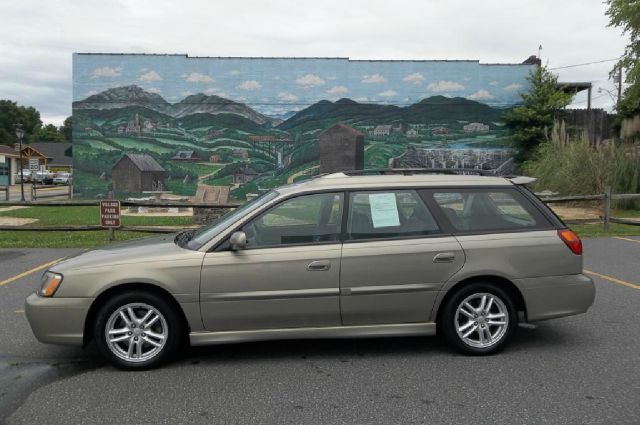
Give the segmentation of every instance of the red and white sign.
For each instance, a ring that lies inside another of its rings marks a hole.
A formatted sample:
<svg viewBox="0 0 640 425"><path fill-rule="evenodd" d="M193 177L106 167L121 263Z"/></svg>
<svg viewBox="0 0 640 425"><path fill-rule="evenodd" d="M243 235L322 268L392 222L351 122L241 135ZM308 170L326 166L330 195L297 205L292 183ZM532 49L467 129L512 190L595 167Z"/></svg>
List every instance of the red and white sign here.
<svg viewBox="0 0 640 425"><path fill-rule="evenodd" d="M101 200L100 203L100 223L102 227L113 228L118 228L121 226L120 221L120 201L110 200Z"/></svg>

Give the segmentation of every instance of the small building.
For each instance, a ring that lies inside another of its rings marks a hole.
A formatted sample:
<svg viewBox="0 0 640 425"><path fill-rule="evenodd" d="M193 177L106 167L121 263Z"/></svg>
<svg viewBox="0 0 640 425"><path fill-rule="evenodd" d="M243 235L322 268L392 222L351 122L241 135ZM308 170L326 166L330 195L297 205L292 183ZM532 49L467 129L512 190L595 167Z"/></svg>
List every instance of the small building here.
<svg viewBox="0 0 640 425"><path fill-rule="evenodd" d="M438 126L431 129L431 131L433 136L439 136L446 135L450 134L450 129L446 127L442 126Z"/></svg>
<svg viewBox="0 0 640 425"><path fill-rule="evenodd" d="M351 127L343 124L337 124L322 132L319 136L320 160L320 173L327 173L363 169L364 165L364 134L363 134Z"/></svg>
<svg viewBox="0 0 640 425"><path fill-rule="evenodd" d="M419 136L419 134L417 130L412 128L408 130L407 130L405 134L407 138L415 138Z"/></svg>
<svg viewBox="0 0 640 425"><path fill-rule="evenodd" d="M179 151L170 159L174 161L191 162L196 162L201 160L193 150L181 150L183 151Z"/></svg>
<svg viewBox="0 0 640 425"><path fill-rule="evenodd" d="M473 122L463 126L463 131L468 133L479 132L486 132L490 129L489 125L477 122Z"/></svg>
<svg viewBox="0 0 640 425"><path fill-rule="evenodd" d="M36 142L30 144L23 148L23 158L28 165L28 158L36 158L40 159L40 163L50 170L56 172L61 171L71 173L73 168L72 149L72 143L52 142Z"/></svg>
<svg viewBox="0 0 640 425"><path fill-rule="evenodd" d="M243 149L234 149L232 153L233 156L238 158L247 159L249 158L249 153L247 150Z"/></svg>
<svg viewBox="0 0 640 425"><path fill-rule="evenodd" d="M255 179L258 174L255 170L246 165L245 165L237 170L236 170L233 176L233 183L238 184L242 184L247 183Z"/></svg>
<svg viewBox="0 0 640 425"><path fill-rule="evenodd" d="M118 192L128 192L161 191L165 189L165 170L154 158L146 154L130 154L126 153L113 167L112 172L113 191Z"/></svg>
<svg viewBox="0 0 640 425"><path fill-rule="evenodd" d="M373 135L377 137L384 136L389 136L392 131L392 126L390 125L379 125L375 127L373 131Z"/></svg>
<svg viewBox="0 0 640 425"><path fill-rule="evenodd" d="M0 145L0 186L7 186L16 184L16 178L19 173L19 148L18 151L8 146Z"/></svg>
<svg viewBox="0 0 640 425"><path fill-rule="evenodd" d="M209 158L209 162L213 163L217 163L221 162L221 155L219 154L212 154Z"/></svg>

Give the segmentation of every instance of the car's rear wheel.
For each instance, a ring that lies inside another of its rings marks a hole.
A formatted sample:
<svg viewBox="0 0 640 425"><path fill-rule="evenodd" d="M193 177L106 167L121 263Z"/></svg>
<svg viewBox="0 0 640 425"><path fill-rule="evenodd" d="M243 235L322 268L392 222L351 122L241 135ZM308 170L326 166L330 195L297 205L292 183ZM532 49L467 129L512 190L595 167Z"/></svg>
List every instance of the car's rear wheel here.
<svg viewBox="0 0 640 425"><path fill-rule="evenodd" d="M495 353L503 349L507 345L517 326L518 317L514 303L508 293L497 285L489 283L476 282L465 286L455 292L447 301L440 319L439 327L448 343L462 353L473 355L486 355Z"/></svg>
<svg viewBox="0 0 640 425"><path fill-rule="evenodd" d="M183 331L179 314L172 305L163 297L156 294L139 291L132 291L118 294L106 301L97 313L93 334L99 351L116 367L129 370L138 369L146 369L156 367L169 360L177 353L183 340Z"/></svg>

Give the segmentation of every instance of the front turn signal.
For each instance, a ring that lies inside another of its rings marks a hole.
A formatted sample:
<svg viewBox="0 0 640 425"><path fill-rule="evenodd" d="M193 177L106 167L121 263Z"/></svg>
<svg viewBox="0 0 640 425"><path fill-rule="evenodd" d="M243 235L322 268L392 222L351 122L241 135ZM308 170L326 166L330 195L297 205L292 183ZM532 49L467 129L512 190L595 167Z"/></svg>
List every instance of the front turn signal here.
<svg viewBox="0 0 640 425"><path fill-rule="evenodd" d="M64 277L60 274L51 272L47 271L49 272L44 273L42 279L42 283L39 295L43 297L52 297L58 288Z"/></svg>

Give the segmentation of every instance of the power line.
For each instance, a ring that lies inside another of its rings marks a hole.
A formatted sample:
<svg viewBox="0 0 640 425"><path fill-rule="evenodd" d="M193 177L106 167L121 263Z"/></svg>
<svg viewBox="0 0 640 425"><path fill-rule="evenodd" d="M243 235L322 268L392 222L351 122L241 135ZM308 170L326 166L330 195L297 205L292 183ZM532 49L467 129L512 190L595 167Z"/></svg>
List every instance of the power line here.
<svg viewBox="0 0 640 425"><path fill-rule="evenodd" d="M552 68L549 68L549 70L555 70L564 69L583 66L602 63L614 61L616 61L620 59L620 57L617 57L619 58L608 59L583 63L564 66Z"/></svg>

